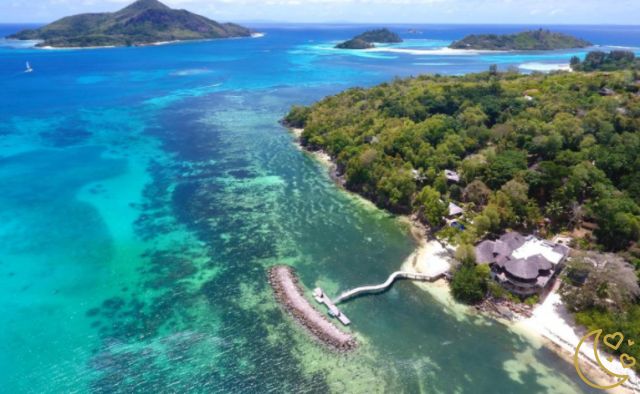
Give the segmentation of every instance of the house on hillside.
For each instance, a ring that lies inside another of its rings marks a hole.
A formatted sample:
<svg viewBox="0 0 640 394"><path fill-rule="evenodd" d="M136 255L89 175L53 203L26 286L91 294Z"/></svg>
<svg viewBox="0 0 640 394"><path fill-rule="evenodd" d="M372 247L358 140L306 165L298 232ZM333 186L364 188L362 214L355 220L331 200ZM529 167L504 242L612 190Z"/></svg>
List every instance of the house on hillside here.
<svg viewBox="0 0 640 394"><path fill-rule="evenodd" d="M460 182L461 177L457 172L450 170L445 170L445 178L449 181L455 182L456 183Z"/></svg>
<svg viewBox="0 0 640 394"><path fill-rule="evenodd" d="M614 96L618 94L618 93L610 89L606 88L602 90L597 93L601 95L602 96Z"/></svg>
<svg viewBox="0 0 640 394"><path fill-rule="evenodd" d="M368 138L367 137L366 142L371 145L372 145L380 143L380 139L376 136L372 136Z"/></svg>
<svg viewBox="0 0 640 394"><path fill-rule="evenodd" d="M457 216L461 215L464 211L464 209L462 207L458 206L455 204L450 202L448 207L449 211L449 215L448 216L449 219L452 219Z"/></svg>
<svg viewBox="0 0 640 394"><path fill-rule="evenodd" d="M516 232L508 232L495 241L486 240L478 244L475 248L478 264L489 264L491 268L491 277L499 282L503 288L519 296L541 295L547 290L553 278L561 269L564 262L569 254L570 249L566 246L547 241L534 235L524 236Z"/></svg>

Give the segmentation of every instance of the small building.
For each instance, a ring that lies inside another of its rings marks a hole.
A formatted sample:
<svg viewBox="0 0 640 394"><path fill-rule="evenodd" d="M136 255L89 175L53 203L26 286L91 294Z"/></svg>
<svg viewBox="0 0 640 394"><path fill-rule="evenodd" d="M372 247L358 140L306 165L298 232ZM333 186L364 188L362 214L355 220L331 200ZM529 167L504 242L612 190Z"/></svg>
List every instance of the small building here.
<svg viewBox="0 0 640 394"><path fill-rule="evenodd" d="M380 139L376 136L372 136L366 139L366 141L367 143L371 145L380 143Z"/></svg>
<svg viewBox="0 0 640 394"><path fill-rule="evenodd" d="M450 202L449 205L449 213L448 217L451 218L461 215L464 211L464 209Z"/></svg>
<svg viewBox="0 0 640 394"><path fill-rule="evenodd" d="M597 93L601 95L602 96L614 96L618 94L618 93L610 89L606 88L602 90Z"/></svg>
<svg viewBox="0 0 640 394"><path fill-rule="evenodd" d="M561 269L564 262L569 254L570 248L564 245L553 243L533 235L525 236L515 232L508 232L495 241L486 240L478 244L475 248L478 264L489 264L491 268L491 277L499 282L503 288L515 294L522 296L541 295L546 291L553 278Z"/></svg>
<svg viewBox="0 0 640 394"><path fill-rule="evenodd" d="M461 177L457 172L449 170L445 170L445 176L447 180L458 183L460 181Z"/></svg>

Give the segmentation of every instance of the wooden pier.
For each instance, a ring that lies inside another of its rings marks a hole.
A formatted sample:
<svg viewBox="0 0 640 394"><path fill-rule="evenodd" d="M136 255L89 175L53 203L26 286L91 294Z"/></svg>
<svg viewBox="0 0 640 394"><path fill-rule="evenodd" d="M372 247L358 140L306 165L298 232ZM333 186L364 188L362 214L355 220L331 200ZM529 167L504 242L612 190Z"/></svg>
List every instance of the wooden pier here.
<svg viewBox="0 0 640 394"><path fill-rule="evenodd" d="M324 293L321 288L317 288L313 290L313 295L317 302L321 303L326 305L330 312L330 315L337 318L342 324L346 326L350 324L350 320L346 317Z"/></svg>
<svg viewBox="0 0 640 394"><path fill-rule="evenodd" d="M377 285L360 287L347 291L343 293L332 301L328 297L320 287L313 290L313 295L317 302L326 305L329 311L329 315L336 318L342 322L345 326L350 324L350 320L336 307L336 304L361 293L370 292L379 292L385 290L392 285L397 278L402 278L425 281L434 281L444 276L444 273L439 274L434 276L425 274L403 271L399 271L393 273L383 284Z"/></svg>
<svg viewBox="0 0 640 394"><path fill-rule="evenodd" d="M384 283L379 285L359 287L343 293L332 301L332 306L344 300L352 297L360 293L367 292L377 292L385 290L392 285L395 280L400 277L409 279L427 281L433 281L438 279L445 274L441 274L436 276L404 271L399 271L392 274Z"/></svg>

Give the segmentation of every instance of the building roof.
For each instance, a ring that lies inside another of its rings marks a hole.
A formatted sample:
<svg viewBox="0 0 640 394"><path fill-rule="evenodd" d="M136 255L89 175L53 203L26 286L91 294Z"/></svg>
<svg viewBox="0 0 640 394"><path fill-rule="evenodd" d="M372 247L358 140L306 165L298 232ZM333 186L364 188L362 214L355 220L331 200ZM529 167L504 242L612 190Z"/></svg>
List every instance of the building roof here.
<svg viewBox="0 0 640 394"><path fill-rule="evenodd" d="M377 136L373 136L369 138L368 138L367 142L370 144L377 144L381 141L380 140Z"/></svg>
<svg viewBox="0 0 640 394"><path fill-rule="evenodd" d="M501 240L497 240L495 243L494 249L494 253L499 255L508 256L512 254L513 250L507 243Z"/></svg>
<svg viewBox="0 0 640 394"><path fill-rule="evenodd" d="M516 232L508 232L501 236L500 240L506 243L512 250L513 251L519 248L526 243L526 238L520 234Z"/></svg>
<svg viewBox="0 0 640 394"><path fill-rule="evenodd" d="M501 236L499 240L493 241L484 241L478 244L475 249L478 264L495 264L513 276L527 280L543 277L567 256L570 250L567 246L550 242L531 235L526 237L516 232L510 232ZM546 284L548 277L544 283Z"/></svg>
<svg viewBox="0 0 640 394"><path fill-rule="evenodd" d="M449 180L456 182L459 182L461 177L460 176L457 172L449 170L445 170L445 177Z"/></svg>
<svg viewBox="0 0 640 394"><path fill-rule="evenodd" d="M461 214L464 212L463 208L460 207L450 202L449 205L449 216L453 216Z"/></svg>
<svg viewBox="0 0 640 394"><path fill-rule="evenodd" d="M617 95L617 92L614 91L610 89L606 88L598 92L601 95L609 96L610 95Z"/></svg>
<svg viewBox="0 0 640 394"><path fill-rule="evenodd" d="M485 264L492 263L496 260L493 253L495 244L493 241L485 240L478 244L475 248L476 256L476 260L478 264Z"/></svg>
<svg viewBox="0 0 640 394"><path fill-rule="evenodd" d="M539 270L537 266L524 259L516 259L507 261L504 265L505 270L514 276L524 279L536 279L539 275Z"/></svg>

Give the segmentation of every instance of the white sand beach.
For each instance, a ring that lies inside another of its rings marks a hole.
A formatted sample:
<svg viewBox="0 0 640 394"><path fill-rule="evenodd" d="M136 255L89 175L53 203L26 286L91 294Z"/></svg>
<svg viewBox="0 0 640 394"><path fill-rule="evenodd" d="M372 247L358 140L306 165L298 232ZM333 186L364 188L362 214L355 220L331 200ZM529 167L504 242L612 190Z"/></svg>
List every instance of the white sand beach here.
<svg viewBox="0 0 640 394"><path fill-rule="evenodd" d="M544 345L565 357L572 363L576 348L580 341L589 331L585 328L577 326L572 315L566 309L557 292L560 282L556 282L552 291L536 308L530 318L524 318L513 324L513 330L542 337ZM611 385L620 380L603 372L596 362L591 341L584 344L580 350L579 359L583 362L580 367L588 378L593 379L594 383L602 385ZM611 355L606 353L601 345L599 352L600 359L611 372L623 375L629 375L629 379L619 388L611 390L611 392L627 392L640 393L640 378L633 368L623 369L616 355L611 363L605 359ZM603 333L603 335L614 333Z"/></svg>

